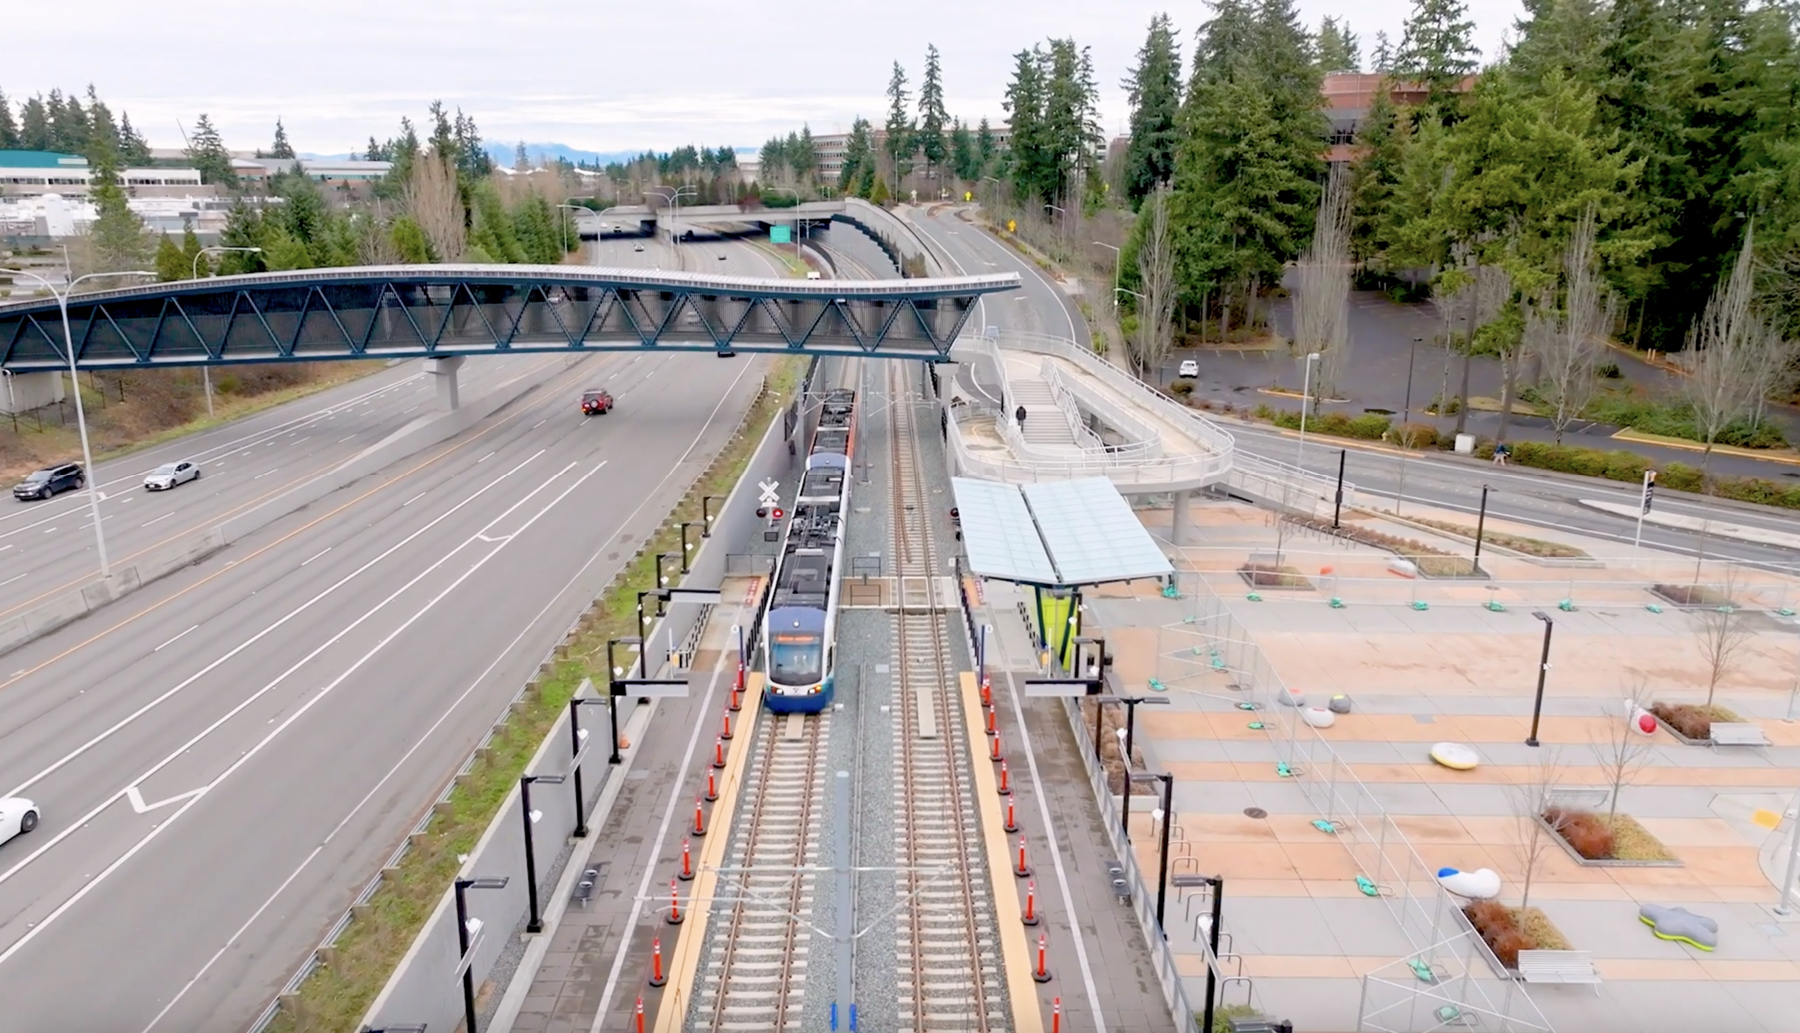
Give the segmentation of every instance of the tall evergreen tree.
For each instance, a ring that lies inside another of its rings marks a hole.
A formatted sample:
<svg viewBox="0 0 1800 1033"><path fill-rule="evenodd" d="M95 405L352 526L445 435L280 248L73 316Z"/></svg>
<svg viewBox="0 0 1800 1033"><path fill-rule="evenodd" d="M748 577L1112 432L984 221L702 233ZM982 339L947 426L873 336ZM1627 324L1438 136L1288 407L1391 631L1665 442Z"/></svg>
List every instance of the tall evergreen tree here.
<svg viewBox="0 0 1800 1033"><path fill-rule="evenodd" d="M82 154L89 143L88 116L75 97L64 98L59 90L52 89L48 109L50 123L51 149L64 153Z"/></svg>
<svg viewBox="0 0 1800 1033"><path fill-rule="evenodd" d="M1046 87L1044 71L1044 56L1040 46L1015 53L1015 68L1005 96L1005 106L1010 115L1009 173L1015 195L1025 201L1043 201L1054 195L1051 188L1054 146L1049 138L1044 116Z"/></svg>
<svg viewBox="0 0 1800 1033"><path fill-rule="evenodd" d="M873 170L874 157L871 139L871 126L867 119L859 116L853 121L851 132L847 141L839 175L838 188L840 193L845 195L860 194L860 183L865 170Z"/></svg>
<svg viewBox="0 0 1800 1033"><path fill-rule="evenodd" d="M1442 115L1453 100L1457 86L1476 70L1479 52L1473 41L1474 22L1469 18L1464 0L1414 0L1414 6L1405 24L1402 41L1394 58L1394 73L1429 88L1429 104Z"/></svg>
<svg viewBox="0 0 1800 1033"><path fill-rule="evenodd" d="M802 130L794 140L789 160L797 181L803 183L811 183L815 178L818 165L818 152L816 140L810 130L810 125L803 125Z"/></svg>
<svg viewBox="0 0 1800 1033"><path fill-rule="evenodd" d="M1352 172L1352 215L1351 254L1355 261L1367 265L1385 253L1391 240L1390 207L1400 175L1408 121L1401 119L1384 79L1357 130L1357 143L1362 152L1355 162Z"/></svg>
<svg viewBox="0 0 1800 1033"><path fill-rule="evenodd" d="M0 91L0 150L7 150L18 149L20 145L18 130L10 104L3 91Z"/></svg>
<svg viewBox="0 0 1800 1033"><path fill-rule="evenodd" d="M1130 105L1130 136L1125 159L1124 182L1126 197L1135 207L1160 184L1170 181L1174 172L1176 152L1180 136L1177 124L1181 103L1181 57L1169 16L1160 13L1152 18L1146 40L1138 53L1137 61L1124 84Z"/></svg>
<svg viewBox="0 0 1800 1033"><path fill-rule="evenodd" d="M514 172L528 172L531 167L530 160L525 143L521 139L516 146L513 165Z"/></svg>
<svg viewBox="0 0 1800 1033"><path fill-rule="evenodd" d="M117 167L121 160L121 143L119 130L108 107L97 97L94 86L88 86L88 140L80 152L94 165L106 164Z"/></svg>
<svg viewBox="0 0 1800 1033"><path fill-rule="evenodd" d="M1104 141L1098 115L1098 87L1093 75L1090 48L1078 47L1074 39L1051 39L1047 53L1043 115L1049 151L1048 174L1042 195L1046 201L1060 199L1077 200L1074 190L1083 176L1092 196L1102 187L1102 178L1094 173Z"/></svg>
<svg viewBox="0 0 1800 1033"><path fill-rule="evenodd" d="M278 118L275 128L273 140L268 157L279 159L292 159L296 157L295 153L290 143L281 119Z"/></svg>
<svg viewBox="0 0 1800 1033"><path fill-rule="evenodd" d="M1380 74L1387 74L1393 71L1395 52L1390 40L1385 31L1377 31L1375 38L1375 47L1371 55L1371 71Z"/></svg>
<svg viewBox="0 0 1800 1033"><path fill-rule="evenodd" d="M1341 24L1338 20L1328 16L1322 20L1317 36L1318 67L1322 73L1349 72L1355 73L1361 71L1360 40L1350 29L1347 21Z"/></svg>
<svg viewBox="0 0 1800 1033"><path fill-rule="evenodd" d="M925 70L919 93L918 146L923 153L929 168L934 170L943 164L948 152L945 128L948 117L945 109L939 52L935 44L929 44L927 52Z"/></svg>
<svg viewBox="0 0 1800 1033"><path fill-rule="evenodd" d="M950 137L950 164L957 179L972 183L978 181L983 174L973 135L966 124L957 118L954 122Z"/></svg>
<svg viewBox="0 0 1800 1033"><path fill-rule="evenodd" d="M906 72L900 63L895 61L886 94L889 100L889 112L886 124L885 150L894 167L896 177L904 177L910 170L912 157L916 150L910 111Z"/></svg>
<svg viewBox="0 0 1800 1033"><path fill-rule="evenodd" d="M114 166L101 164L94 172L91 196L97 215L86 236L86 255L83 264L88 272L119 272L142 269L152 261L156 246L155 235L147 230L141 218L130 210L124 190L120 187Z"/></svg>
<svg viewBox="0 0 1800 1033"><path fill-rule="evenodd" d="M998 142L985 115L978 125L975 138L975 152L981 175L993 175L998 157Z"/></svg>
<svg viewBox="0 0 1800 1033"><path fill-rule="evenodd" d="M121 112L119 127L119 149L122 162L129 167L142 167L150 165L152 158L148 140L132 126L128 113Z"/></svg>
<svg viewBox="0 0 1800 1033"><path fill-rule="evenodd" d="M48 151L54 149L54 141L51 133L47 107L42 97L35 95L22 103L20 113L19 145L23 150Z"/></svg>
<svg viewBox="0 0 1800 1033"><path fill-rule="evenodd" d="M234 190L238 186L232 163L232 159L221 138L205 112L198 116L193 132L189 138L186 157L201 174L202 182Z"/></svg>

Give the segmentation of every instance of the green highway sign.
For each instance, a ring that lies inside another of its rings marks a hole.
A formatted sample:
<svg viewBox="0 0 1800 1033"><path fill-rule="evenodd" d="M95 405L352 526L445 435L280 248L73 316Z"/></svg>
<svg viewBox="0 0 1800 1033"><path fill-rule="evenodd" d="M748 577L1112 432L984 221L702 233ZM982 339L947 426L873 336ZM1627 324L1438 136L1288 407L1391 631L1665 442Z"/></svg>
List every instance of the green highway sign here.
<svg viewBox="0 0 1800 1033"><path fill-rule="evenodd" d="M792 239L792 234L791 227L787 226L772 226L770 230L770 242L773 244L784 244L791 243Z"/></svg>

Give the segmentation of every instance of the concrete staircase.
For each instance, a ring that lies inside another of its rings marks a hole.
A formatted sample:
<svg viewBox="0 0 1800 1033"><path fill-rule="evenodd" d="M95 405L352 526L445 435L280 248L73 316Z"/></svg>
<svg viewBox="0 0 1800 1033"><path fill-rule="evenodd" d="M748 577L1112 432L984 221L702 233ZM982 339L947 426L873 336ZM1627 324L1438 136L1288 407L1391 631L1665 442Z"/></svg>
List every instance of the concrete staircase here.
<svg viewBox="0 0 1800 1033"><path fill-rule="evenodd" d="M1037 449L1078 448L1074 431L1062 409L1057 405L1050 385L1041 378L1013 379L1008 383L1014 414L1019 406L1025 407L1027 415L1022 434L1025 441ZM1007 418L1016 420L1016 416L1010 412Z"/></svg>

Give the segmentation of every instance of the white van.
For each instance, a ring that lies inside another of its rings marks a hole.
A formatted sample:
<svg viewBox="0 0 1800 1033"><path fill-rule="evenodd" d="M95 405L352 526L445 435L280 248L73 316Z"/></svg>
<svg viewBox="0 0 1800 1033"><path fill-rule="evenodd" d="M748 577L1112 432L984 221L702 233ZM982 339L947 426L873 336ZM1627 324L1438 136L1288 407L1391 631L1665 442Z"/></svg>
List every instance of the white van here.
<svg viewBox="0 0 1800 1033"><path fill-rule="evenodd" d="M806 274L806 280L821 280L821 274L816 270L809 270Z"/></svg>

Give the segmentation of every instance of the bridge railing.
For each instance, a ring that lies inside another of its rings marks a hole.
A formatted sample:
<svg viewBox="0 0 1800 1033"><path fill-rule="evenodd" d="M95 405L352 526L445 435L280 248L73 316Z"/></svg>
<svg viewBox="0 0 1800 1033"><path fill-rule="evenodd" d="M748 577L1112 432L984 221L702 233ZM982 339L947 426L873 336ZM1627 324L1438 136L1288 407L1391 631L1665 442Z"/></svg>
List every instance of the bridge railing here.
<svg viewBox="0 0 1800 1033"><path fill-rule="evenodd" d="M1129 442L1109 449L1115 454L1151 457L1163 454L1164 446L1161 432L1125 407L1119 406L1104 396L1090 391L1082 391L1079 382L1073 384L1051 360L1046 357L1041 368L1045 378L1051 382L1052 389L1068 399L1071 407L1087 407L1104 423L1118 431Z"/></svg>
<svg viewBox="0 0 1800 1033"><path fill-rule="evenodd" d="M1204 486L1226 477L1231 465L1231 454L1211 452L1120 460L1107 453L1072 452L1052 455L1017 455L1007 417L995 407L968 403L947 407L947 432L959 472L972 476L1014 483L1051 482L1081 477L1106 476L1123 490L1185 490ZM1009 446L1005 454L970 449L961 425L977 426L985 419L993 422L1001 440Z"/></svg>
<svg viewBox="0 0 1800 1033"><path fill-rule="evenodd" d="M1087 452L1105 451L1105 444L1087 424L1075 399L1055 368L1047 362L1040 368L1040 374L1047 383L1053 400L1071 430L1077 446Z"/></svg>

